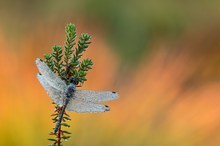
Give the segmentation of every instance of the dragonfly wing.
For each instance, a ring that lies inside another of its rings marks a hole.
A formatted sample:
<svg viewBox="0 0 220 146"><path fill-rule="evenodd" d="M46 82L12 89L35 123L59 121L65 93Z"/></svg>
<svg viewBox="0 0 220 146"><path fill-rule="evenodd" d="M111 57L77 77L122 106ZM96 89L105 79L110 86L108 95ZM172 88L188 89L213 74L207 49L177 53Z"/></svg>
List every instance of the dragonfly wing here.
<svg viewBox="0 0 220 146"><path fill-rule="evenodd" d="M45 80L46 80L48 84L52 86L54 88L58 90L63 91L66 89L66 85L64 81L59 78L56 74L52 72L50 68L48 67L46 63L44 63L41 59L37 58L35 62L36 62L37 67L40 73L41 74L43 75Z"/></svg>
<svg viewBox="0 0 220 146"><path fill-rule="evenodd" d="M117 99L118 97L118 93L109 91L100 91L84 90L76 90L74 94L74 96L76 99L80 99L86 101L95 103L97 102L101 102Z"/></svg>
<svg viewBox="0 0 220 146"><path fill-rule="evenodd" d="M97 104L90 102L88 102L77 99L72 98L69 102L66 108L67 110L76 112L81 113L88 113L101 112L105 112L110 110L110 108L106 105Z"/></svg>
<svg viewBox="0 0 220 146"><path fill-rule="evenodd" d="M40 74L37 74L37 77L41 85L43 86L47 93L51 98L54 102L60 106L64 105L63 104L63 98L65 94L64 95L64 90L63 92L59 90L56 89L49 84L45 78L44 75Z"/></svg>

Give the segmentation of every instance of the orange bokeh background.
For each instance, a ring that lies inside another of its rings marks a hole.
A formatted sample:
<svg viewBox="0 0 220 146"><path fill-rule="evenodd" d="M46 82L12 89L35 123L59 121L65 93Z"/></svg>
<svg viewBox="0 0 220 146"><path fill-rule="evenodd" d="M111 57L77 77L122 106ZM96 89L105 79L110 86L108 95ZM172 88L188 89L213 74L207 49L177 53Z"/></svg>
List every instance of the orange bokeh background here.
<svg viewBox="0 0 220 146"><path fill-rule="evenodd" d="M64 28L67 23L71 22L76 25L78 35L85 31L92 35L92 43L84 56L90 58L95 62L92 70L88 72L88 80L81 89L104 90L114 90L118 92L121 97L117 100L106 103L111 107L111 111L107 113L91 114L87 114L69 113L72 119L69 123L72 127L68 130L72 132L72 138L63 144L67 146L69 145L83 146L88 145L95 146L102 145L149 146L220 146L220 126L219 122L220 116L220 81L220 27L218 19L211 12L210 24L206 18L199 20L199 22L207 22L203 24L195 23L187 24L177 38L174 39L167 36L157 36L150 39L150 44L143 47L143 51L138 54L138 60L127 60L121 55L120 50L115 49L116 44L111 44L105 19L97 18L93 21L86 13L82 15L77 15L73 17L67 16L60 21L48 16L52 20L48 21L37 18L31 24L33 29L26 31L22 35L17 32L12 33L3 23L0 23L0 66L1 70L0 75L0 122L0 145L3 146L49 145L49 133L54 126L50 116L53 112L53 106L50 99L36 78L37 69L34 62L37 57L43 58L43 54L51 52L51 46L58 44L63 45L65 41L65 35ZM135 62L130 64L125 62ZM8 37L12 34L12 38Z"/></svg>

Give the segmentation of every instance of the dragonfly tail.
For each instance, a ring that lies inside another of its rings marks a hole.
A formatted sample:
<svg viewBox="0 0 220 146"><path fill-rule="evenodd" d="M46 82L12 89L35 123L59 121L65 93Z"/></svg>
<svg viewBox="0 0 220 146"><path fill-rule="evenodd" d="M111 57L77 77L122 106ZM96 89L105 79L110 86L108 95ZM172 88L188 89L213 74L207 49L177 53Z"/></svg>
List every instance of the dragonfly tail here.
<svg viewBox="0 0 220 146"><path fill-rule="evenodd" d="M56 134L60 127L61 123L59 122L57 122L55 127L54 130L54 134Z"/></svg>
<svg viewBox="0 0 220 146"><path fill-rule="evenodd" d="M59 129L60 128L63 117L66 107L69 102L69 98L68 97L65 101L65 103L60 114L60 116L58 120L54 129L54 134L56 134Z"/></svg>

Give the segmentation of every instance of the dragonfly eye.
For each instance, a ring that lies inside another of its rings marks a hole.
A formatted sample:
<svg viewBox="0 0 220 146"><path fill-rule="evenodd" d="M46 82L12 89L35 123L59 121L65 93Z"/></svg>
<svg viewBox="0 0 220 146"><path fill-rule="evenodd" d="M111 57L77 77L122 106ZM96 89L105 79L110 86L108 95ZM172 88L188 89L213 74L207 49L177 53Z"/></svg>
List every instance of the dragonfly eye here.
<svg viewBox="0 0 220 146"><path fill-rule="evenodd" d="M76 78L71 78L70 81L70 83L74 83L72 84L77 85L79 84L79 80Z"/></svg>

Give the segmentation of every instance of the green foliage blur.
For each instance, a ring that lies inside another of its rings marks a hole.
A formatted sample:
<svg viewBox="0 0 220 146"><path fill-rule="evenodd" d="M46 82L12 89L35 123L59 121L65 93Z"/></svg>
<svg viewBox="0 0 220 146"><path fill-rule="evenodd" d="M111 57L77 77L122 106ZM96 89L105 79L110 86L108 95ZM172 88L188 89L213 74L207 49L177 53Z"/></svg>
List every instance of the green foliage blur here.
<svg viewBox="0 0 220 146"><path fill-rule="evenodd" d="M206 1L207 0L195 1L177 1L171 0L167 1L159 0L138 0L134 1L130 0L109 1L97 0L86 0L76 1L66 0L62 1L56 0L51 1L51 0L40 1L36 0L29 1L25 0L17 1L4 0L0 2L0 9L1 25L8 29L4 30L12 37L20 36L25 34L24 32L31 31L33 25L41 23L57 23L57 20L61 22L66 20L78 18L84 19L88 25L101 26L103 30L107 33L108 40L115 50L115 51L119 53L122 59L123 64L130 64L132 65L141 58L146 56L141 55L150 51L149 49L152 41L158 38L163 39L176 40L181 35L183 31L189 27L200 27L205 25L211 21L215 21L220 12L219 6L220 2L216 0Z"/></svg>

